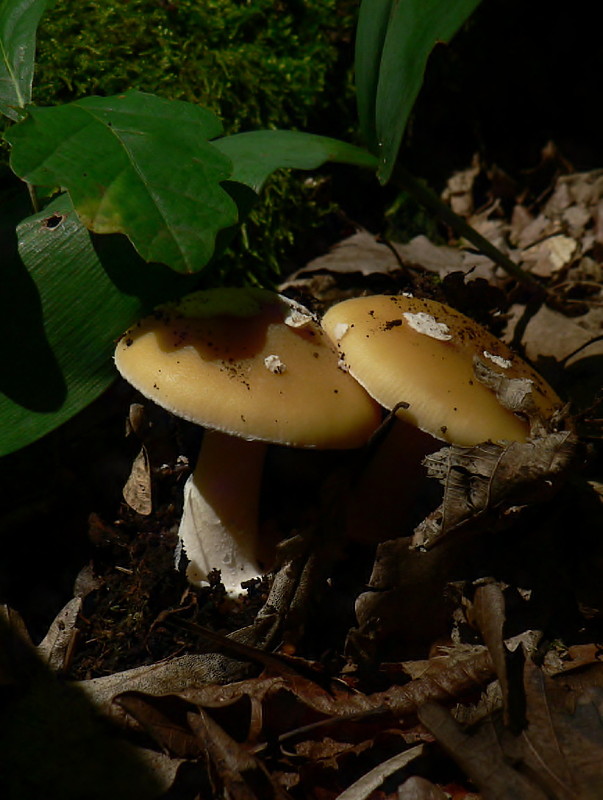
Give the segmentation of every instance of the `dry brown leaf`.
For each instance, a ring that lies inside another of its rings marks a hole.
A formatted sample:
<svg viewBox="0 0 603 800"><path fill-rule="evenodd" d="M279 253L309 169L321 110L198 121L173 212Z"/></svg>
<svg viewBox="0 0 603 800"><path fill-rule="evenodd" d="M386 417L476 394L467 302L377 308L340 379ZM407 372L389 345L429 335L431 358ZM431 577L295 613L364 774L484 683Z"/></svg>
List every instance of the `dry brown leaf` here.
<svg viewBox="0 0 603 800"><path fill-rule="evenodd" d="M489 527L500 523L506 513L524 505L549 500L563 482L575 462L577 450L577 439L568 432L559 432L523 443L515 442L505 447L487 442L470 448L446 447L425 459L430 476L438 479L444 486L444 499L442 505L425 519L415 530L413 544L417 547L430 548L443 537L488 514Z"/></svg>
<svg viewBox="0 0 603 800"><path fill-rule="evenodd" d="M196 746L191 738L190 712L208 713L221 727L226 735L262 750L262 743L278 741L284 746L324 739L326 734L339 743L369 741L378 731L407 724L414 719L417 707L428 699L435 698L443 702L453 702L486 683L493 677L493 666L488 653L483 647L479 652L436 659L424 672L422 677L403 686L395 686L383 692L367 695L351 690L344 682L329 680L324 687L304 677L295 675L265 676L222 686L201 684L175 695L155 697L132 691L120 695L114 700L167 751L178 757L194 756ZM334 754L342 750L339 745Z"/></svg>
<svg viewBox="0 0 603 800"><path fill-rule="evenodd" d="M470 167L456 172L448 179L447 184L442 194L442 199L449 204L454 212L459 215L464 217L468 217L472 214L474 209L473 190L474 184L482 169L478 156L474 156Z"/></svg>
<svg viewBox="0 0 603 800"><path fill-rule="evenodd" d="M550 800L545 793L533 785L519 772L514 769L508 761L507 757L501 750L496 732L490 721L483 723L475 734L467 734L455 721L447 710L435 703L430 702L419 709L419 719L482 792L484 800Z"/></svg>
<svg viewBox="0 0 603 800"><path fill-rule="evenodd" d="M327 254L318 257L290 276L280 288L287 288L314 273L322 271L334 273L349 273L356 272L366 275L399 271L402 264L420 267L428 271L444 275L463 268L463 255L457 248L435 245L424 235L417 236L406 244L394 243L386 244L367 231L361 230L334 245Z"/></svg>
<svg viewBox="0 0 603 800"><path fill-rule="evenodd" d="M432 660L432 667L419 678L401 687L395 686L381 693L370 695L373 702L380 700L392 713L399 717L414 715L417 708L427 701L436 700L440 702L457 702L468 693L487 684L494 677L494 668L491 656L486 648L470 648L469 652L461 648L458 653L452 649L448 658L444 660L440 658Z"/></svg>
<svg viewBox="0 0 603 800"><path fill-rule="evenodd" d="M139 724L152 739L159 744L163 752L168 753L173 757L185 759L198 757L203 751L199 744L198 740L191 730L187 720L188 712L196 710L194 706L173 695L158 697L137 692L126 692L115 697L114 702L118 705Z"/></svg>
<svg viewBox="0 0 603 800"><path fill-rule="evenodd" d="M354 632L350 646L357 649L368 651L382 642L388 643L387 659L410 658L417 653L402 650L399 654L397 647L409 642L425 651L433 641L445 634L448 629L451 610L445 591L446 584L452 579L457 569L466 559L465 544L452 536L440 546L424 552L414 549L408 536L382 542L378 547L368 589L359 596L354 607L359 625L359 632Z"/></svg>
<svg viewBox="0 0 603 800"><path fill-rule="evenodd" d="M526 248L523 252L523 267L531 273L544 278L550 277L571 263L578 250L578 244L576 240L562 234L557 234L540 241Z"/></svg>
<svg viewBox="0 0 603 800"><path fill-rule="evenodd" d="M587 355L603 355L603 342L598 341L589 346L589 342L599 336L603 327L603 309L596 307L590 309L588 313L578 317L568 317L544 305L527 320L523 319L526 310L525 306L513 305L509 313L509 321L503 338L507 341L514 340L516 329L519 325L521 341L528 358L535 362L542 356L553 358L560 362L571 363ZM574 358L569 357L579 348L583 348Z"/></svg>
<svg viewBox="0 0 603 800"><path fill-rule="evenodd" d="M412 776L401 785L398 790L398 800L446 800L449 796L440 788L424 778L417 776Z"/></svg>
<svg viewBox="0 0 603 800"><path fill-rule="evenodd" d="M596 800L603 795L603 764L601 760L603 745L603 689L601 685L601 672L595 668L584 672L580 683L548 676L529 660L524 666L523 679L526 703L526 725L521 732L513 734L496 715L481 723L471 732L463 731L446 710L432 703L419 709L419 718L482 791L485 800Z"/></svg>
<svg viewBox="0 0 603 800"><path fill-rule="evenodd" d="M188 718L189 724L206 753L210 764L210 772L215 789L215 796L232 798L232 800L287 800L291 797L272 777L261 762L227 734L208 714L201 710L197 713L189 713Z"/></svg>
<svg viewBox="0 0 603 800"><path fill-rule="evenodd" d="M130 474L123 488L123 496L125 501L133 510L142 515L148 515L152 513L152 496L151 475L150 464L146 448L144 444L133 462Z"/></svg>
<svg viewBox="0 0 603 800"><path fill-rule="evenodd" d="M381 763L368 773L364 775L357 781L338 796L337 800L365 800L391 775L401 770L417 758L423 755L425 749L423 745L417 745ZM422 795L424 797L437 799L437 795Z"/></svg>
<svg viewBox="0 0 603 800"><path fill-rule="evenodd" d="M77 632L76 624L78 615L82 606L82 597L76 596L70 600L53 620L46 635L37 648L38 655L52 671L59 672L65 670L68 666L71 651Z"/></svg>
<svg viewBox="0 0 603 800"><path fill-rule="evenodd" d="M508 652L505 646L503 638L503 629L505 621L505 605L504 596L500 586L493 582L487 582L476 589L473 601L472 615L476 625L490 653L501 686L506 725L509 724L510 689L507 665Z"/></svg>
<svg viewBox="0 0 603 800"><path fill-rule="evenodd" d="M603 648L601 644L589 643L571 646L553 662L546 664L548 675L558 675L574 671L595 664L600 664L603 660Z"/></svg>

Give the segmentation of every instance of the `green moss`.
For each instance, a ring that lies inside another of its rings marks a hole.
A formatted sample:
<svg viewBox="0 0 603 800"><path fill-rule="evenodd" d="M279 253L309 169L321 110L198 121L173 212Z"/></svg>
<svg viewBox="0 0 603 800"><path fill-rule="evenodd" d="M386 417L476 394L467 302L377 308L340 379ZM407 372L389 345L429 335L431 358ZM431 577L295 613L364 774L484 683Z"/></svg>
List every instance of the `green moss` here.
<svg viewBox="0 0 603 800"><path fill-rule="evenodd" d="M64 102L89 94L113 94L130 87L209 106L223 118L227 132L273 126L302 127L331 102L327 89L340 57L342 44L350 40L354 4L328 0L252 0L174 0L170 3L141 0L102 3L59 0L43 20L39 31L35 99L39 104Z"/></svg>
<svg viewBox="0 0 603 800"><path fill-rule="evenodd" d="M133 88L210 107L221 117L226 133L263 128L294 128L346 139L353 128L355 111L350 79L353 31L357 7L355 0L153 0L110 0L106 3L57 0L40 24L33 98L38 105L51 105L68 102L90 94L109 95ZM320 225L333 206L315 202L314 193L304 182L307 175L282 173L271 180L243 230L221 262L217 273L222 281L236 270L256 282L269 282L278 275L280 265L290 257L299 235Z"/></svg>

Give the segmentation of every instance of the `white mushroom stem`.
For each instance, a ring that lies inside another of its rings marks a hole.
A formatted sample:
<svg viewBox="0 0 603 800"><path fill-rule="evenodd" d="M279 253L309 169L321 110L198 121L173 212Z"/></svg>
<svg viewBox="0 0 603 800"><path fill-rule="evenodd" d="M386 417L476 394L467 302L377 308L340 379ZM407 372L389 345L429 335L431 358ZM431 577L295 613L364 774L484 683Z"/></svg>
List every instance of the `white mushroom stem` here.
<svg viewBox="0 0 603 800"><path fill-rule="evenodd" d="M214 568L220 570L222 582L227 592L233 596L242 591L241 582L257 577L267 568L260 566L261 556L258 533L259 497L263 466L267 447L264 442L247 440L209 429L204 435L200 454L194 471L187 481L184 490L184 506L179 535L189 562L187 576L191 583L199 584L207 580L209 572Z"/></svg>

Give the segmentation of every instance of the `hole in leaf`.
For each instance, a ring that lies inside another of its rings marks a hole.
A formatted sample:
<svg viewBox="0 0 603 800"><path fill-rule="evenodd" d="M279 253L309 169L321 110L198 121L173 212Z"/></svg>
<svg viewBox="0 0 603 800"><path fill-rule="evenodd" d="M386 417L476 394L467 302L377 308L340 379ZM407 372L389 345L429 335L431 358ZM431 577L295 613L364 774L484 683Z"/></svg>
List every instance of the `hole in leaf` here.
<svg viewBox="0 0 603 800"><path fill-rule="evenodd" d="M65 219L65 215L55 213L42 221L42 226L49 229L54 229L58 227Z"/></svg>

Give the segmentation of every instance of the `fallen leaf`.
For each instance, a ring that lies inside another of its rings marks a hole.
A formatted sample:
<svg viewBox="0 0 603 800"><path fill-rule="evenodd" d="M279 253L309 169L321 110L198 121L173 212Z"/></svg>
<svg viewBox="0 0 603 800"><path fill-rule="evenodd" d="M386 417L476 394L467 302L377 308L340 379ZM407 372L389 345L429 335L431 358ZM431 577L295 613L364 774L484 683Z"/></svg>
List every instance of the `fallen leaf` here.
<svg viewBox="0 0 603 800"><path fill-rule="evenodd" d="M424 778L419 776L413 776L405 780L398 789L397 800L447 800L450 796L437 786Z"/></svg>
<svg viewBox="0 0 603 800"><path fill-rule="evenodd" d="M438 479L444 486L443 504L416 527L413 539L414 546L429 548L443 537L489 513L490 525L503 520L505 513L524 505L549 500L570 472L577 456L577 439L568 432L560 432L523 443L514 442L505 447L489 442L466 448L454 446L444 448L425 458L429 476Z"/></svg>
<svg viewBox="0 0 603 800"><path fill-rule="evenodd" d="M77 596L69 601L59 613L52 622L47 633L37 648L38 655L53 672L61 672L68 668L70 652L77 634L76 621L82 606L82 598Z"/></svg>
<svg viewBox="0 0 603 800"><path fill-rule="evenodd" d="M483 800L550 800L546 793L535 786L509 763L506 755L500 748L496 731L489 721L482 724L475 734L466 733L445 708L431 702L419 708L419 719L482 792Z"/></svg>
<svg viewBox="0 0 603 800"><path fill-rule="evenodd" d="M152 497L151 474L149 460L146 448L144 444L133 462L130 474L123 489L123 496L125 501L133 510L142 515L148 515L152 513Z"/></svg>
<svg viewBox="0 0 603 800"><path fill-rule="evenodd" d="M369 797L388 777L404 768L414 760L422 756L425 749L423 745L417 745L393 757L384 761L362 777L338 796L337 800L362 800ZM422 794L423 800L438 800L438 794ZM410 798L414 796L407 793L397 796ZM421 795L413 795L420 800ZM445 797L442 792L439 797Z"/></svg>
<svg viewBox="0 0 603 800"><path fill-rule="evenodd" d="M540 277L548 278L570 264L576 254L578 247L576 240L562 234L558 234L545 239L525 249L523 253L523 265L525 269Z"/></svg>
<svg viewBox="0 0 603 800"><path fill-rule="evenodd" d="M211 766L210 773L214 784L216 797L228 797L234 800L288 800L290 796L272 777L261 761L225 733L221 727L206 713L201 710L197 713L189 713L188 718L191 728L198 738L206 753Z"/></svg>

